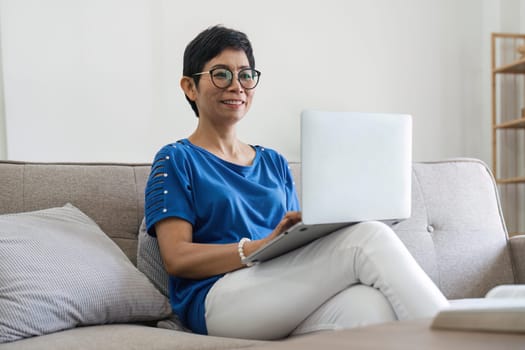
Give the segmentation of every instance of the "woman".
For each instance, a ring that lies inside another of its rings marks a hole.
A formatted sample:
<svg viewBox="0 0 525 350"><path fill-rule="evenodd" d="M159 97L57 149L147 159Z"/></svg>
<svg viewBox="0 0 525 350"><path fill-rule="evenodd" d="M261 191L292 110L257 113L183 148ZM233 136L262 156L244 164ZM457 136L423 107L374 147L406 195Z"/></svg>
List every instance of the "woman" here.
<svg viewBox="0 0 525 350"><path fill-rule="evenodd" d="M285 159L277 151L247 144L237 139L236 126L249 110L261 73L256 70L251 44L244 33L216 25L200 33L185 49L181 88L199 120L196 130L187 138L165 146L156 155L146 190L146 222L148 233L157 237L164 265L170 276L170 299L173 310L187 327L197 333L244 338L273 339L325 329L347 328L360 324L432 316L448 302L418 265L390 228L378 222L361 223L336 232L282 256L249 268L241 263L241 258L253 252L280 233L301 220L293 179Z"/></svg>

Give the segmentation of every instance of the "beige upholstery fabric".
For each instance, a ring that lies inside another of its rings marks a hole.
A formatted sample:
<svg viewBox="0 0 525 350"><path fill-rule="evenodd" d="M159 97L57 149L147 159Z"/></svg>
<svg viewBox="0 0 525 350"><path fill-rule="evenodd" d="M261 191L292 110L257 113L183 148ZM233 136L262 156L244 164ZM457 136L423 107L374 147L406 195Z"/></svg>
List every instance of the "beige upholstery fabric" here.
<svg viewBox="0 0 525 350"><path fill-rule="evenodd" d="M413 173L413 212L411 218L392 226L419 263L449 298L480 297L497 284L525 283L525 236L511 238L511 249L502 220L492 176L484 164L474 159L429 163L415 163ZM131 261L135 263L137 251L137 236L143 215L144 196L143 192L150 168L149 164L46 164L3 161L0 166L0 214L26 211L61 206L69 202L90 216L123 250ZM167 330L136 326L101 326L81 328L3 345L2 349L42 349L149 348L154 349L231 348L242 347L250 344L226 339L217 339ZM299 190L301 181L298 162L291 165ZM345 345L353 341L344 337Z"/></svg>
<svg viewBox="0 0 525 350"><path fill-rule="evenodd" d="M3 196L0 200L0 213L8 213L29 211L61 206L69 202L91 217L123 250L134 264L136 261L138 228L143 217L144 198L143 193L147 176L149 172L150 165L102 164L60 164L1 162L0 167L0 192Z"/></svg>
<svg viewBox="0 0 525 350"><path fill-rule="evenodd" d="M476 297L481 297L496 285L514 283L514 277L506 231L499 208L497 194L492 175L484 163L474 160L458 160L454 161L427 163L416 163L413 167L413 210L412 217L394 226L396 232L407 246L416 259L448 298L452 299Z"/></svg>
<svg viewBox="0 0 525 350"><path fill-rule="evenodd" d="M57 333L0 345L1 350L71 350L75 349L90 350L173 350L181 349L186 350L212 350L244 348L265 343L260 341L204 336L164 329L134 325L108 325L77 328Z"/></svg>

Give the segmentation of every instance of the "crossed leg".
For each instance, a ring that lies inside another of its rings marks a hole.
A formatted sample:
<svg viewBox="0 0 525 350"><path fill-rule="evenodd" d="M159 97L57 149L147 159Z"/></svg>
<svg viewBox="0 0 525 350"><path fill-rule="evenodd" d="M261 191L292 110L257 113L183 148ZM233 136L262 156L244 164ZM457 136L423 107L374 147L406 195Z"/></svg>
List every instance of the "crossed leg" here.
<svg viewBox="0 0 525 350"><path fill-rule="evenodd" d="M206 324L210 335L260 339L279 339L289 335L324 329L347 328L366 323L380 322L383 316L386 322L393 318L404 319L431 317L448 304L446 299L417 263L397 236L388 226L378 222L364 222L340 230L282 256L252 267L228 273L213 285L206 299ZM376 304L370 306L371 311L368 319L354 320L350 314L353 310L350 303L361 302L353 289L359 284L375 288L386 299L393 313L389 314L383 302L378 312Z"/></svg>

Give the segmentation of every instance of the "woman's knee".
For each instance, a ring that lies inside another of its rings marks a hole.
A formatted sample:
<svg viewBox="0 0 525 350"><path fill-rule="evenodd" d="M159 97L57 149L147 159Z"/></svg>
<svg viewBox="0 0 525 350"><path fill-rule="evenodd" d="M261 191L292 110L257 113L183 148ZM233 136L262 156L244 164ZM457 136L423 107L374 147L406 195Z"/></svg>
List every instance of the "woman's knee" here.
<svg viewBox="0 0 525 350"><path fill-rule="evenodd" d="M342 291L326 302L301 323L293 333L295 335L325 330L331 330L351 328L361 326L388 322L396 320L395 312L386 297L378 290L372 287L360 284L356 284Z"/></svg>
<svg viewBox="0 0 525 350"><path fill-rule="evenodd" d="M340 322L345 325L346 328L386 322L396 320L396 315L390 303L382 292L375 288L361 284L357 284L341 292L337 298L340 306L345 310L341 316Z"/></svg>
<svg viewBox="0 0 525 350"><path fill-rule="evenodd" d="M381 234L390 235L395 234L391 227L384 223L380 221L366 221L355 224L356 228L367 231L368 232L377 232L377 234Z"/></svg>
<svg viewBox="0 0 525 350"><path fill-rule="evenodd" d="M380 244L388 244L399 241L397 234L387 225L378 221L367 221L365 222L361 222L346 228L342 230L342 234L343 240L347 241L352 246L358 245L362 248L365 245L382 243Z"/></svg>

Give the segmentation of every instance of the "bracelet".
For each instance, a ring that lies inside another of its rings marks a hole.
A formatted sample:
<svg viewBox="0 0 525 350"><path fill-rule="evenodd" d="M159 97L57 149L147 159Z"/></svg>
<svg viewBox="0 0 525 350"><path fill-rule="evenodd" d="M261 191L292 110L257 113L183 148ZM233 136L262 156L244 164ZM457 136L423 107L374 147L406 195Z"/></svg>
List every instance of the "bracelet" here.
<svg viewBox="0 0 525 350"><path fill-rule="evenodd" d="M242 238L241 238L238 244L238 252L240 257L241 263L248 267L252 266L254 264L250 262L244 264L243 260L246 259L243 248L245 243L251 241L249 238L244 237Z"/></svg>

